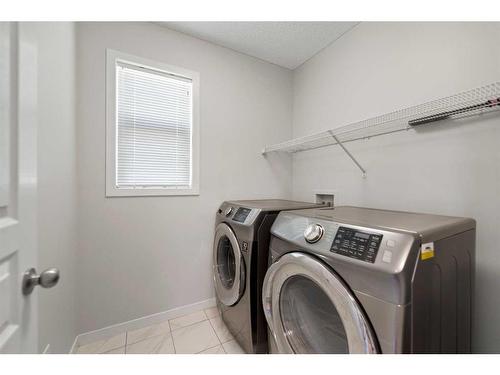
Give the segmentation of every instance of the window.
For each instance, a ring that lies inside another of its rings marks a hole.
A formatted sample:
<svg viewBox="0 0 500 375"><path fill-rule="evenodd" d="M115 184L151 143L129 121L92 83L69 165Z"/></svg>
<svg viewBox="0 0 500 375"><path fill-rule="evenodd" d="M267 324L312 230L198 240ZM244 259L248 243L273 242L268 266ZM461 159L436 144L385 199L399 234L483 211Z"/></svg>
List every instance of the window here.
<svg viewBox="0 0 500 375"><path fill-rule="evenodd" d="M197 195L199 188L198 152L199 148L198 99L199 77L197 73L113 51L107 50L107 85L106 196L184 195Z"/></svg>

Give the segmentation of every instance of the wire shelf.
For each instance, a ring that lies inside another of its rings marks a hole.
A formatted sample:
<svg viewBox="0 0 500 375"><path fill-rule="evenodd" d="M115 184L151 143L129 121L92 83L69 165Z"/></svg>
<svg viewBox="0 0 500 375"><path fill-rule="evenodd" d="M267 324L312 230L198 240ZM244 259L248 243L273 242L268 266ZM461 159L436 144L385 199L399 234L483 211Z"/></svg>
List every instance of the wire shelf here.
<svg viewBox="0 0 500 375"><path fill-rule="evenodd" d="M500 81L491 84L454 95L372 118L307 136L294 139L265 147L262 152L264 155L273 152L295 153L353 141L392 133L410 129L417 126L447 119L454 119L482 114L482 113L500 110ZM357 164L356 159L349 155Z"/></svg>

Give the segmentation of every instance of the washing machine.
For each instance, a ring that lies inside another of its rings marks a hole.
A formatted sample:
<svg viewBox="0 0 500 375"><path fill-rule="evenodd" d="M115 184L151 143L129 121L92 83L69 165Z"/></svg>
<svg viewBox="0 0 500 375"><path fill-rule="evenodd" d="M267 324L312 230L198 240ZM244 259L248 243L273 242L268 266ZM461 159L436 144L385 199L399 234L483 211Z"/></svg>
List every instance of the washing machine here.
<svg viewBox="0 0 500 375"><path fill-rule="evenodd" d="M312 203L273 199L269 200L228 201L223 203L218 210L216 216L216 225L213 250L213 273L217 304L224 322L237 341L247 353L267 353L268 349L267 336L267 325L263 314L261 294L263 281L268 264L268 254L270 235L270 229L279 212L285 210L293 210L323 206Z"/></svg>
<svg viewBox="0 0 500 375"><path fill-rule="evenodd" d="M469 353L471 349L475 252L475 223L474 219L343 206L330 209L281 212L271 228L270 255L270 266L266 274L263 289L263 306L270 333L269 344L272 353Z"/></svg>

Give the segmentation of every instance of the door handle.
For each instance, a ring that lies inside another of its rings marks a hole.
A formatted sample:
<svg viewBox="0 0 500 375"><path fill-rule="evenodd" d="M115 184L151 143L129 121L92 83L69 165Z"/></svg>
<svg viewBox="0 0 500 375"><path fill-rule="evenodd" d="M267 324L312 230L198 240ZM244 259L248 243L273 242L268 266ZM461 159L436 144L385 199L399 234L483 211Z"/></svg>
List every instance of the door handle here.
<svg viewBox="0 0 500 375"><path fill-rule="evenodd" d="M23 276L22 285L22 291L23 295L27 295L31 294L35 286L39 285L44 288L51 288L57 284L60 278L60 271L56 268L50 268L45 270L38 275L35 268L31 268L26 270Z"/></svg>

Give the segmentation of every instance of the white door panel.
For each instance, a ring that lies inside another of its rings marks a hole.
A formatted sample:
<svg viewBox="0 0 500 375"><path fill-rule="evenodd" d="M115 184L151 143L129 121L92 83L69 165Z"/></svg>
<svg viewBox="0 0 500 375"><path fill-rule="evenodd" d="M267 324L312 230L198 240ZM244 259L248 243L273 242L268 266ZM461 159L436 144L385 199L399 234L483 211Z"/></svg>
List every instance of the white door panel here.
<svg viewBox="0 0 500 375"><path fill-rule="evenodd" d="M10 174L10 164L9 159L10 151L9 147L10 131L10 96L11 92L10 77L10 58L11 54L10 47L10 25L7 23L0 23L0 210L4 210L8 203Z"/></svg>
<svg viewBox="0 0 500 375"><path fill-rule="evenodd" d="M25 270L36 265L37 213L37 163L36 157L37 147L37 113L37 54L36 45L30 41L23 31L23 24L0 22L0 203L0 353L37 353L37 304L36 293L24 297L21 290L22 277Z"/></svg>

